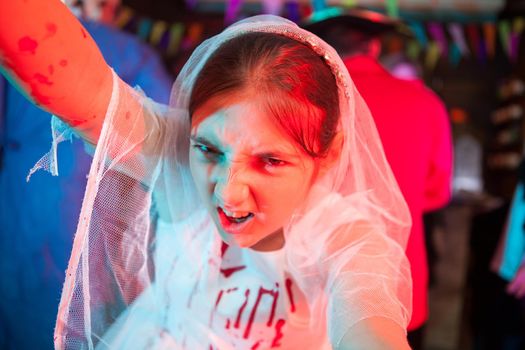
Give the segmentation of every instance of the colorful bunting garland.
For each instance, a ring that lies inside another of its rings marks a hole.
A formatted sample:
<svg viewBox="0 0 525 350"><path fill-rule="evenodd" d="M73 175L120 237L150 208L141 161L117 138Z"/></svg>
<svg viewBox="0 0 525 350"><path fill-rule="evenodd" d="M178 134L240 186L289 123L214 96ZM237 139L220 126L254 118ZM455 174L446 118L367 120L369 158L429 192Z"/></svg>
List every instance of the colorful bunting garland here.
<svg viewBox="0 0 525 350"><path fill-rule="evenodd" d="M410 21L408 24L412 31L415 39L406 41L401 46L408 56L415 59L423 56L426 68L433 69L441 58L446 58L454 67L463 59L475 58L480 64L494 59L497 53L497 48L501 47L510 62L516 63L518 59L520 41L525 29L525 17L518 17L496 21L487 21L474 23ZM121 28L126 28L133 22L133 31L141 38L164 52L168 57L175 56L181 49L188 49L203 41L204 23L189 23L180 22L170 23L141 16L129 7L122 7L113 24ZM299 22L309 16L315 11L326 7L326 0L312 0L311 4L305 3L298 0L262 0L263 9L266 13L279 14L286 17L295 22ZM226 5L225 14L225 25L237 20L242 8L243 0L229 0ZM390 16L399 17L398 0L385 0L385 10ZM343 5L349 7L356 6L359 0L341 0ZM393 50L400 51L399 43L390 42L387 46ZM187 2L195 5L196 0L187 0ZM393 38L388 40L397 40Z"/></svg>

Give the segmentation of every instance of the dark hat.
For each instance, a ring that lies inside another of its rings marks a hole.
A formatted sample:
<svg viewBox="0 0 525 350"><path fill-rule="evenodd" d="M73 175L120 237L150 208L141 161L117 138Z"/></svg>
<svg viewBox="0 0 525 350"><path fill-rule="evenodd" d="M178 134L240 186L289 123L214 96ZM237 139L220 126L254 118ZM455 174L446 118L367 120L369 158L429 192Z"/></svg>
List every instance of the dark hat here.
<svg viewBox="0 0 525 350"><path fill-rule="evenodd" d="M400 20L393 18L381 13L365 9L359 8L344 9L337 7L330 7L320 11L316 11L304 21L298 24L303 28L315 34L320 34L331 27L340 27L361 32L366 35L377 36L388 33L395 33L404 36L412 36L410 29Z"/></svg>

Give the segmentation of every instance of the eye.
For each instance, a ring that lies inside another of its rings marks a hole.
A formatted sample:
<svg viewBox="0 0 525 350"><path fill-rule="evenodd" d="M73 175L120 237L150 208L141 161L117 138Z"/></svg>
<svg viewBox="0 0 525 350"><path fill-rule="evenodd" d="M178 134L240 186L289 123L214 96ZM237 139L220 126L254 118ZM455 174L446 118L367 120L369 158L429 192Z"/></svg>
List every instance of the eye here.
<svg viewBox="0 0 525 350"><path fill-rule="evenodd" d="M267 166L276 167L282 166L286 164L286 162L282 160L272 157L263 157L262 159L263 163Z"/></svg>
<svg viewBox="0 0 525 350"><path fill-rule="evenodd" d="M215 149L206 145L198 143L196 143L192 146L196 149L207 159L213 161L218 160L221 155L222 157L222 153Z"/></svg>

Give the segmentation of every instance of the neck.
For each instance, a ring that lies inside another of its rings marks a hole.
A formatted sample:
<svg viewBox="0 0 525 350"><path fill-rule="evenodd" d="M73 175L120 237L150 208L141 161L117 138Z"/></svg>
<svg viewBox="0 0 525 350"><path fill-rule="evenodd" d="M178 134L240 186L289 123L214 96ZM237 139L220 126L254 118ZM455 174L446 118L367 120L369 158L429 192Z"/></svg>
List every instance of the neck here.
<svg viewBox="0 0 525 350"><path fill-rule="evenodd" d="M253 250L261 252L275 251L280 249L284 246L285 242L283 229L281 227L280 229L258 242L254 245L249 248Z"/></svg>

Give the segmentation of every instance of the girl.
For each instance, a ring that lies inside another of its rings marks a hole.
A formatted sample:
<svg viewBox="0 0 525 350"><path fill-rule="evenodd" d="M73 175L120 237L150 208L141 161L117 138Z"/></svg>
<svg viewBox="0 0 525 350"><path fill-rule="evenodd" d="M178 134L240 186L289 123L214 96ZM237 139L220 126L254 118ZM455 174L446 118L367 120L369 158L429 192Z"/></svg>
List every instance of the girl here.
<svg viewBox="0 0 525 350"><path fill-rule="evenodd" d="M34 102L56 114L96 149L58 313L55 335L56 348L179 349L405 349L405 329L410 317L411 284L404 249L411 219L385 157L369 112L334 50L318 38L286 20L272 16L259 16L237 23L198 47L175 81L169 108L155 103L122 82L105 63L90 37L59 2L14 0L0 4L0 54L6 75L15 80ZM54 123L54 135L69 131Z"/></svg>

